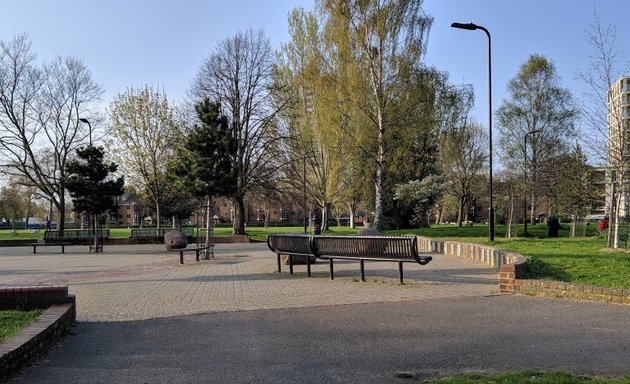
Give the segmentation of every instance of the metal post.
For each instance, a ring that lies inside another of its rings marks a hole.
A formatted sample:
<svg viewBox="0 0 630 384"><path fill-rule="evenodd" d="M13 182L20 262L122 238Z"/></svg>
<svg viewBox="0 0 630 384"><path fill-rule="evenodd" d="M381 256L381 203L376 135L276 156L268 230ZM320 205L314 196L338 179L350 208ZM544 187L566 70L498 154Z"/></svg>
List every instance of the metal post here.
<svg viewBox="0 0 630 384"><path fill-rule="evenodd" d="M493 197L493 183L492 134L492 88L491 43L491 36L488 30L482 26L477 25L471 22L472 23L452 23L451 27L460 29L471 30L475 30L479 29L485 32L488 38L488 84L489 106L488 126L489 128L489 189L488 187L489 195L489 241L494 242L494 220Z"/></svg>

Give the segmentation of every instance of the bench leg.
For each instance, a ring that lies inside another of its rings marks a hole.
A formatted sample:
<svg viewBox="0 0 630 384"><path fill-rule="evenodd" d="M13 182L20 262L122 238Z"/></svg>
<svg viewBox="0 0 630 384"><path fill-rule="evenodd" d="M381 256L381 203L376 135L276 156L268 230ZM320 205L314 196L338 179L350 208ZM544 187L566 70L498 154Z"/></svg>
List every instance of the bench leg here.
<svg viewBox="0 0 630 384"><path fill-rule="evenodd" d="M281 255L279 254L277 254L277 261L278 269L278 273L281 273Z"/></svg>
<svg viewBox="0 0 630 384"><path fill-rule="evenodd" d="M307 260L307 276L310 277L311 277L311 271L310 256L308 255L306 256Z"/></svg>
<svg viewBox="0 0 630 384"><path fill-rule="evenodd" d="M293 255L289 255L289 260L290 274L293 275Z"/></svg>
<svg viewBox="0 0 630 384"><path fill-rule="evenodd" d="M362 259L360 259L360 263L361 281L364 282L365 282L365 277L364 260Z"/></svg>
<svg viewBox="0 0 630 384"><path fill-rule="evenodd" d="M62 252L63 255L65 252L65 246L63 243L61 246Z"/></svg>
<svg viewBox="0 0 630 384"><path fill-rule="evenodd" d="M197 248L197 250L195 250L196 256L196 262L199 262L199 256L200 252Z"/></svg>
<svg viewBox="0 0 630 384"><path fill-rule="evenodd" d="M334 278L334 273L333 260L331 257L329 260L330 277L331 280L335 279Z"/></svg>
<svg viewBox="0 0 630 384"><path fill-rule="evenodd" d="M37 245L33 245L33 253L36 254L37 252L36 251Z"/></svg>
<svg viewBox="0 0 630 384"><path fill-rule="evenodd" d="M184 263L183 258L183 253L185 252L181 251L179 252L180 256L180 264L183 264Z"/></svg>
<svg viewBox="0 0 630 384"><path fill-rule="evenodd" d="M400 283L401 285L404 284L403 281L403 262L398 261L399 267L399 273Z"/></svg>

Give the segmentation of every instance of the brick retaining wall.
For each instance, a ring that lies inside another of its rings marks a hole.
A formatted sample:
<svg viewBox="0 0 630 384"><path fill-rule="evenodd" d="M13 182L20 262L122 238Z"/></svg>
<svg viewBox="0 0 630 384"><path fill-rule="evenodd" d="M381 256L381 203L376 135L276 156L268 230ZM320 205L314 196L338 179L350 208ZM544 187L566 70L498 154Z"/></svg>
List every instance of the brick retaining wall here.
<svg viewBox="0 0 630 384"><path fill-rule="evenodd" d="M67 286L29 286L27 287L0 287L0 309L12 309L16 308L23 309L46 308L39 318L16 334L0 343L0 381L6 381L12 373L19 371L32 358L45 351L53 344L66 335L67 331L74 323L76 319L76 307L74 295L69 295Z"/></svg>
<svg viewBox="0 0 630 384"><path fill-rule="evenodd" d="M630 305L630 290L576 284L545 280L527 279L528 263L526 257L513 252L482 245L451 241L439 240L418 236L418 242L419 250L440 253L472 260L476 262L486 264L499 270L499 290L503 293L519 293L527 295L599 301Z"/></svg>

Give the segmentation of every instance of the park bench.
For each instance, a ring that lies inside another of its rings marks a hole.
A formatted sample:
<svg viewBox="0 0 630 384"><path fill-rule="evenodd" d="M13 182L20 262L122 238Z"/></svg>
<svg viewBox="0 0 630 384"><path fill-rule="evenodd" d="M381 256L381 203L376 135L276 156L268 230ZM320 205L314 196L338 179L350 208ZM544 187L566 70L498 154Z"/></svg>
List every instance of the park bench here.
<svg viewBox="0 0 630 384"><path fill-rule="evenodd" d="M365 282L364 264L366 260L373 261L384 261L397 262L399 267L399 275L400 283L403 284L403 262L415 262L421 265L425 265L432 261L432 256L418 255L417 240L415 236L338 236L320 235L316 236L298 235L269 235L267 241L268 246L278 257L278 268L281 273L280 255L289 255L290 272L292 273L293 256L307 256L307 272L310 277L310 255L329 261L330 278L334 279L334 259L358 260L360 262L361 280Z"/></svg>
<svg viewBox="0 0 630 384"><path fill-rule="evenodd" d="M94 233L91 229L74 229L72 230L66 230L62 231L52 230L46 230L44 233L44 240L48 242L77 242L84 241L86 242L93 239ZM99 229L98 234L99 240L108 239L110 235L110 229Z"/></svg>
<svg viewBox="0 0 630 384"><path fill-rule="evenodd" d="M102 252L102 240L110 238L110 229L98 229L97 233L99 240L95 250L93 243L94 231L90 229L71 229L61 231L53 230L48 230L44 231L43 243L31 244L34 248L34 253L36 253L36 248L40 246L48 246L53 245L62 246L62 253L65 253L65 246L82 245L89 246L89 251Z"/></svg>
<svg viewBox="0 0 630 384"><path fill-rule="evenodd" d="M180 264L184 264L184 261L183 256L185 252L195 252L196 260L196 262L199 262L199 259L200 251L208 249L214 247L214 244L209 244L211 245L203 246L192 247L182 248L172 249L168 249L168 251L173 252L178 252L180 257L179 258Z"/></svg>
<svg viewBox="0 0 630 384"><path fill-rule="evenodd" d="M312 236L301 234L287 234L283 235L275 234L267 236L267 245L277 256L278 273L281 273L281 256L284 255L288 256L289 260L290 274L293 274L293 256L301 256L306 257L307 263L307 273L310 278L311 274L311 257L315 257L311 247Z"/></svg>
<svg viewBox="0 0 630 384"><path fill-rule="evenodd" d="M37 254L37 249L38 247L47 246L60 246L63 254L64 252L65 254L65 247L68 246L78 245L78 244L70 242L47 242L44 240L40 240L37 242L28 244L33 246L33 254Z"/></svg>

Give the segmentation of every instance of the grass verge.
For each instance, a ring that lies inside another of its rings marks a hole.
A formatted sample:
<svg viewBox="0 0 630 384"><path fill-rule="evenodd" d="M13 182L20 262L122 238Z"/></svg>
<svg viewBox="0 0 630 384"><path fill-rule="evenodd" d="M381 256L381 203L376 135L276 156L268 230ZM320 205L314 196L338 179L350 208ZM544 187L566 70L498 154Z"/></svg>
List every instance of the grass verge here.
<svg viewBox="0 0 630 384"><path fill-rule="evenodd" d="M520 372L507 373L503 374L481 374L475 373L461 374L428 382L435 384L530 384L528 383L537 384L630 384L630 376L615 378L606 378L581 376L565 372L541 372L530 370L525 370Z"/></svg>
<svg viewBox="0 0 630 384"><path fill-rule="evenodd" d="M8 310L4 310L0 311L0 342L4 341L4 340L17 333L26 326L31 323L39 317L44 310L38 309L30 311Z"/></svg>

